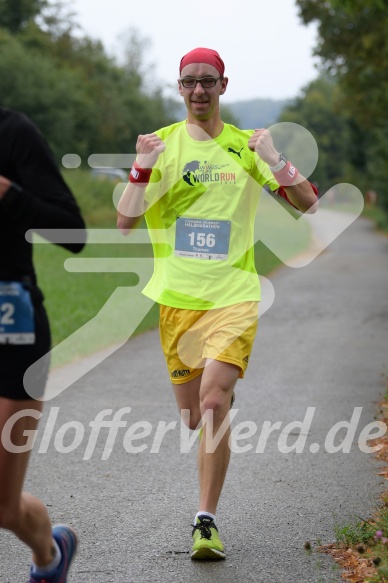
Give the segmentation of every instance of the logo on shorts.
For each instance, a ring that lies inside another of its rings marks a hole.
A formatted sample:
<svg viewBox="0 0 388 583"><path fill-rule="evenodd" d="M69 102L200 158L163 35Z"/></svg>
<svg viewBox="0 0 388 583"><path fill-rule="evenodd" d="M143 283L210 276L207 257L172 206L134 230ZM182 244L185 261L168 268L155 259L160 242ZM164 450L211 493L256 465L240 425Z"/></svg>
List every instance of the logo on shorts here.
<svg viewBox="0 0 388 583"><path fill-rule="evenodd" d="M244 359L242 359L245 364L248 364L249 360L249 355L247 355L242 358Z"/></svg>
<svg viewBox="0 0 388 583"><path fill-rule="evenodd" d="M172 378L179 378L184 377L190 374L190 370L189 369L185 369L181 370L177 369L178 370L174 370L171 374Z"/></svg>

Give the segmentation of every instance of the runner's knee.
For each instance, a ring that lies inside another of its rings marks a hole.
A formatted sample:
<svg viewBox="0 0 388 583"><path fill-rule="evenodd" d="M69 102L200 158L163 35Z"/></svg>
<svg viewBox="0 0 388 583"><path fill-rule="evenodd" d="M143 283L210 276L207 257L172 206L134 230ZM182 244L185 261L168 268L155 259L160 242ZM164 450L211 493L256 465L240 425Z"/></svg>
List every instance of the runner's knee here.
<svg viewBox="0 0 388 583"><path fill-rule="evenodd" d="M186 409L182 409L181 412L181 418L186 426L190 429L193 430L197 429L199 424L201 420L201 414L199 409L193 410Z"/></svg>
<svg viewBox="0 0 388 583"><path fill-rule="evenodd" d="M207 411L211 410L213 413L213 418L217 417L217 416L222 414L224 416L227 411L229 410L230 402L229 392L220 390L222 391L213 392L209 394L204 395L200 400L200 406L202 415L204 415Z"/></svg>

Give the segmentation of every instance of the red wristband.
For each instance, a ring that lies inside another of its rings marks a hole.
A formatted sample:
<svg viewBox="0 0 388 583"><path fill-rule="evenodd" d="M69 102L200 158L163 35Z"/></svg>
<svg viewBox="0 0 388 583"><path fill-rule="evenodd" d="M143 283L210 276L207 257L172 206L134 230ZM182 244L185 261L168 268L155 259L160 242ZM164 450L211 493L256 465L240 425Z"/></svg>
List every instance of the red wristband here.
<svg viewBox="0 0 388 583"><path fill-rule="evenodd" d="M295 183L295 181L299 173L296 167L294 166L288 161L285 167L281 170L277 172L273 172L274 177L281 186L290 186Z"/></svg>
<svg viewBox="0 0 388 583"><path fill-rule="evenodd" d="M136 183L145 185L149 183L152 170L151 168L146 169L139 167L136 161L135 161L132 167L131 171L129 175L129 182Z"/></svg>

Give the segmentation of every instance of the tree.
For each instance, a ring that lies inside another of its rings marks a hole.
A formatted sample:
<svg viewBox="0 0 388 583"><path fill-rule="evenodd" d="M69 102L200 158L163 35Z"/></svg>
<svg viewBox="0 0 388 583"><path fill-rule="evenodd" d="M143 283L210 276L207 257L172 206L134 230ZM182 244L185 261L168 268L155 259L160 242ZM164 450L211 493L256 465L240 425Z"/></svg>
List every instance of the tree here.
<svg viewBox="0 0 388 583"><path fill-rule="evenodd" d="M23 111L35 121L49 142L58 160L66 153L70 152L76 147L76 152L82 155L86 155L87 151L82 145L82 141L90 132L94 122L88 114L88 110L92 109L92 102L81 77L77 71L58 66L48 55L26 49L20 39L0 30L0 101L3 106Z"/></svg>
<svg viewBox="0 0 388 583"><path fill-rule="evenodd" d="M361 126L366 129L372 126L378 126L385 119L388 106L388 89L386 84L380 81L381 74L388 70L388 0L296 0L303 21L307 24L318 20L319 43L315 51L323 60L322 68L337 77L343 91L346 106Z"/></svg>
<svg viewBox="0 0 388 583"><path fill-rule="evenodd" d="M315 53L322 58L322 69L335 78L341 90L342 99L339 103L345 117L353 120L354 141L352 166L355 170L357 163L363 171L363 180L365 188L378 191L380 205L388 212L388 180L387 155L388 125L386 121L386 113L388 109L388 85L381 80L388 69L388 0L296 0L301 17L306 24L314 21L318 22L319 41Z"/></svg>
<svg viewBox="0 0 388 583"><path fill-rule="evenodd" d="M116 59L107 55L101 42L74 35L71 20L66 20L66 25L62 25L59 16L63 7L63 2L55 2L16 32L0 27L0 104L26 112L35 121L47 138L59 162L65 153L72 152L79 154L85 162L90 154L101 153L134 152L137 135L167 125L173 121L159 87L154 84L147 90L144 84L143 50L147 43L136 33L128 42L125 62L119 64Z"/></svg>
<svg viewBox="0 0 388 583"><path fill-rule="evenodd" d="M290 105L283 110L279 121L286 122L294 122L306 128L314 137L318 145L319 157L317 166L310 179L318 183L322 194L335 184L342 182L355 182L360 189L364 189L363 178L366 164L362 142L357 134L359 130L358 126L347 116L342 112L338 105L341 100L341 92L334 79L327 76L321 76L304 88L301 95Z"/></svg>
<svg viewBox="0 0 388 583"><path fill-rule="evenodd" d="M47 0L0 0L0 26L7 29L13 33L19 32L31 21L42 12L42 11L48 4Z"/></svg>

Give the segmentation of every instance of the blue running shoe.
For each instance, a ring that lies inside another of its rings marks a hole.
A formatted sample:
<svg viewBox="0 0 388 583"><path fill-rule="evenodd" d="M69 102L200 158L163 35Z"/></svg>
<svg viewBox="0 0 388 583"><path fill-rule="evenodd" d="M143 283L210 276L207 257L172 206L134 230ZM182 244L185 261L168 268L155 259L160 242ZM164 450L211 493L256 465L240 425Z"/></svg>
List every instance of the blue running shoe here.
<svg viewBox="0 0 388 583"><path fill-rule="evenodd" d="M66 583L71 563L76 553L77 545L77 537L74 531L69 527L65 525L58 525L53 527L53 536L60 549L62 557L59 566L51 573L45 576L41 577L31 572L29 582L27 583Z"/></svg>

